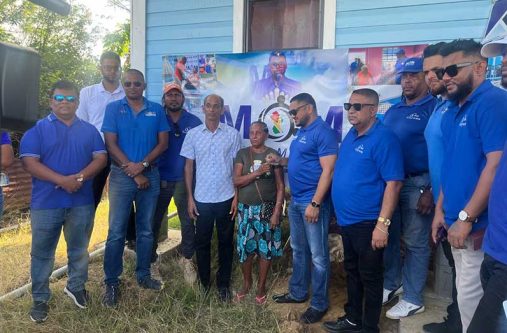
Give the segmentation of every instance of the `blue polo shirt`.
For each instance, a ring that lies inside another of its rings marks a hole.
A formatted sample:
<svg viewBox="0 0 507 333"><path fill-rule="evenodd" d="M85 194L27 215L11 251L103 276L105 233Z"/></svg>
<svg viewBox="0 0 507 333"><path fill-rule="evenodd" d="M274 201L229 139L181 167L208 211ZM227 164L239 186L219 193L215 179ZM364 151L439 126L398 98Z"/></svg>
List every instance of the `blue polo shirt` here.
<svg viewBox="0 0 507 333"><path fill-rule="evenodd" d="M38 121L35 126L25 133L20 143L20 157L36 157L43 164L52 170L62 175L70 175L80 173L92 160L94 154L105 154L106 150L100 134L94 126L76 117L73 123L69 127L61 121L52 113L46 117ZM31 209L47 209L68 208L93 204L94 200L92 188L92 180L86 180L78 191L71 194L51 182L32 177L32 188Z"/></svg>
<svg viewBox="0 0 507 333"><path fill-rule="evenodd" d="M339 224L345 226L368 220L377 220L380 213L385 189L387 181L402 181L404 177L402 149L399 140L393 132L377 120L373 126L364 134L359 137L356 129L352 128L346 136L340 147L339 156L334 171L332 186L332 199Z"/></svg>
<svg viewBox="0 0 507 333"><path fill-rule="evenodd" d="M404 97L400 102L394 105L389 108L384 117L384 124L392 130L398 137L401 143L404 161L404 169L406 174L420 174L428 171L428 154L426 142L424 136L424 132L430 116L434 109L437 102L437 98L429 94L412 105L407 105Z"/></svg>
<svg viewBox="0 0 507 333"><path fill-rule="evenodd" d="M180 117L177 122L179 129L179 135L178 137L171 119L168 115L167 120L170 126L171 130L169 134L169 142L168 149L161 154L158 164L161 180L171 181L174 182L183 180L184 167L185 163L185 158L180 155L181 148L186 135L189 130L202 124L201 120L196 116L184 110L183 110Z"/></svg>
<svg viewBox="0 0 507 333"><path fill-rule="evenodd" d="M106 107L104 119L101 131L105 133L115 133L118 138L118 146L131 162L137 163L142 161L153 149L158 144L158 132L166 132L170 130L167 121L164 110L160 104L149 101L144 98L144 107L136 116L128 104L126 97L119 100L109 103Z"/></svg>
<svg viewBox="0 0 507 333"><path fill-rule="evenodd" d="M441 172L444 154L444 149L443 136L441 128L441 122L443 114L447 111L451 102L448 100L439 100L439 101L430 117L424 132L424 136L427 143L428 153L429 168L433 197L436 204L440 191L440 184Z"/></svg>
<svg viewBox="0 0 507 333"><path fill-rule="evenodd" d="M322 168L320 164L320 157L331 155L336 155L338 150L338 141L335 133L327 123L325 123L320 116L305 128L300 128L295 135L290 146L290 154L288 164L288 178L292 197L296 202L303 203L311 202L314 195L322 172Z"/></svg>
<svg viewBox="0 0 507 333"><path fill-rule="evenodd" d="M443 207L445 214L445 221L450 226L457 220L459 212L466 206L475 190L481 173L486 163L486 154L497 151L502 151L507 137L507 92L494 86L488 81L484 81L480 86L476 88L461 107L455 101L451 104L449 109L442 118L442 129L444 140L444 157L441 182L444 196ZM473 231L485 228L488 220L488 210L486 209L479 217L479 221L473 225Z"/></svg>
<svg viewBox="0 0 507 333"><path fill-rule="evenodd" d="M507 265L507 187L507 145L506 143L500 163L497 169L490 193L488 206L489 212L489 219L483 242L483 248L484 252L506 265Z"/></svg>

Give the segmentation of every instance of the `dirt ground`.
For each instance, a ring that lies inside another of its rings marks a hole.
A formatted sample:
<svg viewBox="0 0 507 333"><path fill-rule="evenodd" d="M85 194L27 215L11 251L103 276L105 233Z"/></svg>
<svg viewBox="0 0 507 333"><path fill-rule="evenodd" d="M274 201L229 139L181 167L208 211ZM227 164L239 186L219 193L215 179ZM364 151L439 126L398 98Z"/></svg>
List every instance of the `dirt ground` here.
<svg viewBox="0 0 507 333"><path fill-rule="evenodd" d="M323 321L328 321L335 320L344 314L343 308L347 298L346 291L345 274L342 263L331 262L331 274L329 290L330 306L328 311L321 322L309 325L303 324L299 322L300 315L309 307L309 301L301 304L277 304L273 302L269 302L269 308L278 314L281 321L281 332L288 333L316 333L327 332L322 326ZM399 320L392 320L385 317L385 313L386 309L384 307L380 321L380 332L385 333L398 333ZM288 276L277 280L271 289L273 294L283 293L287 291L288 281Z"/></svg>

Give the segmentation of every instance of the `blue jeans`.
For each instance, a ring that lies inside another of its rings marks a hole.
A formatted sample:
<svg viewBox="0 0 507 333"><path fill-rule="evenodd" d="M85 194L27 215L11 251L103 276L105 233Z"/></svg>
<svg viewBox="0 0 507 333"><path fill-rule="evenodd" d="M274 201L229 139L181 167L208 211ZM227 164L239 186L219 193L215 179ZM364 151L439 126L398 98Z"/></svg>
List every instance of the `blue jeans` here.
<svg viewBox="0 0 507 333"><path fill-rule="evenodd" d="M193 221L189 216L187 206L187 196L184 181L174 182L161 180L160 192L154 216L152 227L154 235L154 241L152 253L152 263L158 258L156 253L158 245L157 241L162 224L165 220L170 202L173 196L177 209L178 216L180 220L181 232L182 240L181 238L180 252L185 258L189 259L193 258L194 250L195 226Z"/></svg>
<svg viewBox="0 0 507 333"><path fill-rule="evenodd" d="M89 236L89 232L92 227L95 212L93 204L70 208L51 209L43 210L44 209L31 210L31 227L32 233L31 256L31 264L32 296L34 301L49 301L51 293L49 287L49 278L53 269L55 256L55 251L59 240L62 228L67 245L68 267L68 275L67 288L73 291L82 291L85 287L85 283L88 278L88 266L89 258L88 254Z"/></svg>
<svg viewBox="0 0 507 333"><path fill-rule="evenodd" d="M329 264L328 234L330 215L330 200L328 199L322 203L319 213L319 218L317 223L308 223L304 217L306 209L309 203L305 203L291 202L289 209L289 221L290 227L291 245L293 252L293 273L289 282L289 292L291 297L297 300L304 300L308 297L310 282L312 287L312 294L311 307L319 311L326 311L329 305L328 294L328 285L330 262Z"/></svg>
<svg viewBox="0 0 507 333"><path fill-rule="evenodd" d="M406 178L400 193L400 197L398 205L393 215L391 225L389 231L389 238L387 247L384 252L384 263L385 267L384 276L384 288L390 290L397 289L402 282L404 291L403 298L404 300L416 305L423 305L423 299L422 294L425 286L428 270L430 255L429 241L432 218L432 214L428 215L420 215L416 209L420 194L420 188L429 184L429 177L427 173L419 176ZM403 240L405 247L405 256L402 270L401 252L401 240Z"/></svg>
<svg viewBox="0 0 507 333"><path fill-rule="evenodd" d="M109 185L109 227L105 250L104 261L105 283L108 285L117 285L119 282L119 277L123 270L123 254L128 223L132 202L135 201L136 211L136 215L135 219L136 227L136 249L137 259L136 272L137 280L140 281L146 277L150 276L150 263L153 240L152 223L158 196L160 191L160 179L158 169L154 168L143 173L150 180L150 186L146 189L142 190L138 189L134 180L126 175L121 169L116 166L112 165L111 169Z"/></svg>

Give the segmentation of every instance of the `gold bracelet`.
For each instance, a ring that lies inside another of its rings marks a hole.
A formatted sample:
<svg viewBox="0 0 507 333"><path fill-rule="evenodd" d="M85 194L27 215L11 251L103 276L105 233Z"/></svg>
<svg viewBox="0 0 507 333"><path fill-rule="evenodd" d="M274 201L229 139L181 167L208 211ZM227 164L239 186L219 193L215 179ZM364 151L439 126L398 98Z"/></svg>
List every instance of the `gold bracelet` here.
<svg viewBox="0 0 507 333"><path fill-rule="evenodd" d="M375 228L379 230L384 233L384 234L389 235L389 232L385 230L384 230L376 225Z"/></svg>

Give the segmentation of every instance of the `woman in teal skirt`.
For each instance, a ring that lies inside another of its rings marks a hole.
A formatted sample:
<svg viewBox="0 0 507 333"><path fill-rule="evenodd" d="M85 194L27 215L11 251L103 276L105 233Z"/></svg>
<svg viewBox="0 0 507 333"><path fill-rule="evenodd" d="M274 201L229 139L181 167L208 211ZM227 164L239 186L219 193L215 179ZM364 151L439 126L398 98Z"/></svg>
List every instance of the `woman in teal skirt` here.
<svg viewBox="0 0 507 333"><path fill-rule="evenodd" d="M255 253L259 259L259 273L257 285L256 302L263 305L266 301L266 281L272 258L282 254L282 245L280 225L280 219L284 197L284 190L283 169L269 163L265 157L269 154L278 154L275 150L264 145L268 135L268 128L264 122L256 121L251 124L249 134L251 146L240 150L237 154L234 167L234 182L238 190L238 219L237 248L243 272L243 288L235 295L235 301L240 302L248 293L252 285L252 266Z"/></svg>

